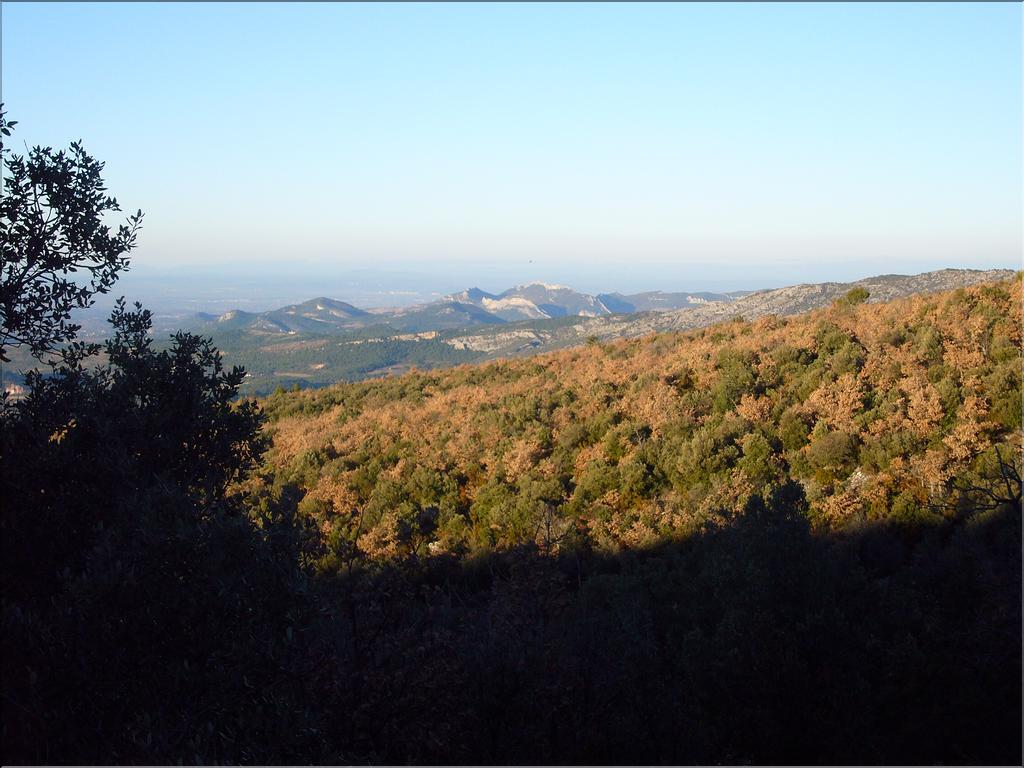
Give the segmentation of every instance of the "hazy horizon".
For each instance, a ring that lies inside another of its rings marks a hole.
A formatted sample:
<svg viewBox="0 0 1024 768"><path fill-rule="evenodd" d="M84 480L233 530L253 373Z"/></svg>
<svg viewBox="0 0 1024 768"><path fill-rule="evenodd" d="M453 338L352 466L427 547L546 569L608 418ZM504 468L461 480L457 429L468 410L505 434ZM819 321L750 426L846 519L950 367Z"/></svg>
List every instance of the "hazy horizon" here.
<svg viewBox="0 0 1024 768"><path fill-rule="evenodd" d="M537 282L559 284L590 295L609 293L637 294L651 291L721 293L779 288L803 283L850 282L886 274L916 274L933 270L927 269L906 273L885 270L871 271L860 268L811 270L801 277L789 279L784 274L739 276L735 270L725 270L719 278L691 278L666 279L653 286L627 276L618 284L608 275L570 275L555 279L541 275L517 279L510 273L504 275L486 274L484 280L460 279L420 272L367 268L349 271L291 270L261 267L239 274L217 267L196 267L184 265L177 268L133 268L124 274L109 295L98 298L94 313L103 314L119 295L161 312L222 312L233 309L261 312L323 296L347 302L364 309L408 306L429 302L473 287L495 294L516 286ZM979 269L1016 269L1020 266L991 265L975 267ZM964 267L950 264L934 267L939 269Z"/></svg>
<svg viewBox="0 0 1024 768"><path fill-rule="evenodd" d="M1021 7L1017 4L643 4L639 5L77 4L16 3L3 5L3 100L16 126L15 144L62 146L77 138L106 165L104 178L125 209L147 212L133 268L116 291L152 301L154 279L193 281L197 292L249 287L254 302L324 284L353 290L353 273L393 274L395 283L371 291L444 293L475 285L494 292L532 279L567 284L582 291L737 290L944 268L1019 268L1021 255Z"/></svg>

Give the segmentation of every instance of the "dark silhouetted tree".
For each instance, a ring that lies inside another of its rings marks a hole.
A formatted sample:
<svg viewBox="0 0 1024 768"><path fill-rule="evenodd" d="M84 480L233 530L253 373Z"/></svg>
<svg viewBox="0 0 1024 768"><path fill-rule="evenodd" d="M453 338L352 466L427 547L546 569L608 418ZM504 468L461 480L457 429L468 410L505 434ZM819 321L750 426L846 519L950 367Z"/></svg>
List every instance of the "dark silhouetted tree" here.
<svg viewBox="0 0 1024 768"><path fill-rule="evenodd" d="M26 345L37 358L74 338L80 327L70 321L71 310L91 306L97 293L106 293L128 265L128 253L133 249L142 218L141 209L114 232L103 220L105 214L121 210L115 198L108 196L101 174L104 164L90 156L79 141L72 143L68 151L36 146L25 156L10 152L9 141L14 124L0 109L0 154L3 166L3 185L0 200L0 251L3 257L0 278L0 360L7 361L9 347Z"/></svg>

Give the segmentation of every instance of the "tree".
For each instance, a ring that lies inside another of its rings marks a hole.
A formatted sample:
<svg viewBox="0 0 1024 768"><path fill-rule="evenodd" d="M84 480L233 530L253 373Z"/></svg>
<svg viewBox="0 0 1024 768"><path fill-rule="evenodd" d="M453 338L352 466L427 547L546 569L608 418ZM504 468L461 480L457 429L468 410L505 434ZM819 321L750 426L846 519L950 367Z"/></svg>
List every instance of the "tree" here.
<svg viewBox="0 0 1024 768"><path fill-rule="evenodd" d="M870 296L870 292L861 285L850 290L836 302L840 306L847 306L851 307L865 302Z"/></svg>
<svg viewBox="0 0 1024 768"><path fill-rule="evenodd" d="M113 234L99 219L117 204L104 194L99 164L75 144L69 155L36 148L27 160L4 155L3 260L1 349L26 343L37 357L58 350L52 373L29 372L26 397L0 408L0 670L5 762L162 762L155 756L176 754L175 760L243 762L252 756L253 733L273 720L283 730L270 741L280 746L303 728L305 714L292 690L269 694L282 677L303 681L301 670L287 666L302 646L292 627L304 610L297 547L304 533L292 524L294 503L284 498L255 524L240 496L227 491L257 462L266 446L260 409L253 403L235 403L244 370L226 370L209 340L179 331L163 351L152 348L150 312L118 302L110 320L114 335L103 346L76 341L69 314L109 288L126 266L141 214ZM291 762L283 752L261 762ZM226 746L225 731L237 739Z"/></svg>
<svg viewBox="0 0 1024 768"><path fill-rule="evenodd" d="M8 140L17 121L9 121L0 108L0 155L4 169L0 210L0 251L3 257L0 272L0 361L8 361L7 349L26 344L37 359L75 338L80 326L70 322L71 310L92 306L96 294L107 293L120 274L128 268L127 254L134 248L143 215L140 209L114 232L103 220L105 214L121 210L115 198L108 196L100 173L105 165L88 154L80 142L74 142L66 152L36 146L25 156L11 153Z"/></svg>
<svg viewBox="0 0 1024 768"><path fill-rule="evenodd" d="M262 414L255 403L232 404L245 372L241 369L223 370L219 353L204 338L178 332L167 350L153 351L150 338L151 314L139 306L129 312L120 299L112 315L113 338L104 344L106 364L86 366L97 345L72 343L52 376L30 371L27 396L5 411L0 422L0 489L8 502L2 520L8 595L21 584L29 591L49 589L51 578L67 566L74 572L103 531L125 525L146 493L171 489L190 503L180 505L183 516L191 505L202 516L223 505L227 487L257 462L266 446L261 432Z"/></svg>

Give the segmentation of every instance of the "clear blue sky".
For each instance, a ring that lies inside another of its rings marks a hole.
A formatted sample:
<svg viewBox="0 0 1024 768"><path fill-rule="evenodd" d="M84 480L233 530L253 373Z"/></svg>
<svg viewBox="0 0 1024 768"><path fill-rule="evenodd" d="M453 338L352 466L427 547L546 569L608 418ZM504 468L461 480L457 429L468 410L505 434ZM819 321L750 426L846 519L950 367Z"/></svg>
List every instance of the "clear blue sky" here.
<svg viewBox="0 0 1024 768"><path fill-rule="evenodd" d="M1021 6L1017 4L655 4L645 5L61 4L3 3L2 97L21 141L59 146L79 137L106 164L109 187L125 206L148 214L136 263L142 267L287 269L313 275L368 268L405 269L497 289L505 279L550 279L592 289L684 287L722 280L768 284L955 266L1017 266L1022 254Z"/></svg>

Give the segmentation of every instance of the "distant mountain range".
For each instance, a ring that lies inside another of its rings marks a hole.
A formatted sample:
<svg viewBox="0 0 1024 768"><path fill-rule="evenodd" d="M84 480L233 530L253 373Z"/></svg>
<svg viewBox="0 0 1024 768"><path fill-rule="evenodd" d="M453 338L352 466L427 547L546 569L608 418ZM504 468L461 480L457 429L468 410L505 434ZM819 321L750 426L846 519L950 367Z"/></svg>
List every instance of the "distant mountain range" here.
<svg viewBox="0 0 1024 768"><path fill-rule="evenodd" d="M256 333L281 334L333 334L385 325L397 331L407 333L570 317L595 317L642 312L663 312L715 303L730 303L746 293L670 293L657 291L628 295L617 293L591 295L563 286L538 283L517 286L495 295L474 287L430 303L401 309L383 309L363 310L345 302L324 297L262 313L251 313L236 309L220 315L198 313L192 323L205 331L247 330Z"/></svg>
<svg viewBox="0 0 1024 768"><path fill-rule="evenodd" d="M669 293L658 291L628 295L617 293L590 295L578 292L566 286L532 283L507 290L500 294L491 294L475 288L447 297L448 300L472 304L510 322L528 319L546 319L571 316L594 317L611 314L651 311L665 311L699 305L712 301L729 302L741 294L717 293Z"/></svg>
<svg viewBox="0 0 1024 768"><path fill-rule="evenodd" d="M494 294L474 287L436 301L399 309L361 309L343 301L323 297L257 314L236 309L220 315L195 314L190 326L215 336L231 330L258 335L333 335L372 330L382 335L450 331L514 324L517 338L524 324L562 319L556 330L537 331L544 343L557 336L594 335L603 338L698 327L740 314L750 318L768 314L791 315L825 305L852 288L860 286L870 291L872 301L886 301L922 291L936 291L1007 278L1013 274L1010 270L964 270L948 269L911 276L886 274L849 283L806 284L775 289L721 293L656 291L626 295L619 293L589 295L564 286L535 282ZM505 333L501 327L489 333Z"/></svg>
<svg viewBox="0 0 1024 768"><path fill-rule="evenodd" d="M307 334L330 335L379 326L387 326L400 332L462 328L485 324L501 323L505 321L473 305L446 300L401 309L385 310L363 310L345 302L323 297L318 297L305 302L262 313L255 313L233 310L218 316L201 313L195 316L195 324L206 331L244 330L259 334Z"/></svg>
<svg viewBox="0 0 1024 768"><path fill-rule="evenodd" d="M715 299L658 312L645 311L601 317L581 318L576 322L558 327L508 330L502 328L482 329L448 341L465 349L478 350L493 358L528 352L532 353L584 343L588 339L607 340L641 336L653 333L691 330L740 316L750 320L767 315L788 316L827 306L854 288L863 287L870 293L869 302L884 302L918 293L938 292L976 284L1010 279L1015 273L1011 270L979 270L946 269L915 275L882 275L847 283L804 284L760 291L724 294L725 299Z"/></svg>
<svg viewBox="0 0 1024 768"><path fill-rule="evenodd" d="M848 283L807 284L752 292L666 292L585 294L564 286L535 283L519 286L494 294L474 287L426 304L404 308L366 309L324 296L259 314L236 309L219 315L163 316L155 334L161 338L181 327L212 337L228 365L242 365L247 371L246 394L264 394L279 386L320 386L343 380L356 380L403 372L413 366L426 369L536 353L587 343L699 328L740 316L748 320L767 315L792 315L827 306L853 288L861 286L870 292L869 302L883 302L917 293L941 291L1013 278L1014 271L947 269L915 275L882 275ZM22 385L22 371L34 366L26 351L16 348L12 362L1 371L4 388ZM103 338L107 324L99 321L85 338Z"/></svg>
<svg viewBox="0 0 1024 768"><path fill-rule="evenodd" d="M321 297L260 314L235 310L218 316L206 314L193 316L192 328L211 337L224 354L226 363L243 365L248 372L246 392L263 394L280 385L318 386L338 381L401 373L413 366L428 368L537 353L586 343L700 328L738 316L749 320L766 315L793 315L829 305L857 286L870 291L869 302L887 301L916 293L939 291L1012 278L1013 270L964 270L948 269L911 276L886 274L849 283L808 284L751 292L709 293L670 293L657 291L628 295L617 293L589 295L564 286L532 283L494 294L475 287L433 302L401 309L362 309L342 301Z"/></svg>
<svg viewBox="0 0 1024 768"><path fill-rule="evenodd" d="M218 316L200 312L195 317L199 324L215 326L218 330L237 330L242 329L272 333L331 333L341 328L360 327L368 322L372 322L370 313L345 302L322 297L298 304L263 313L252 313L239 310L232 310Z"/></svg>

